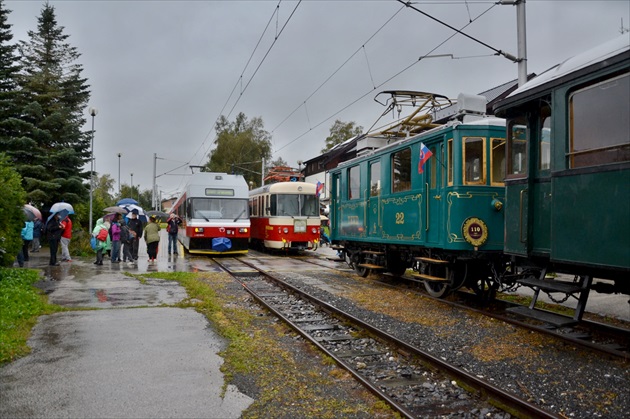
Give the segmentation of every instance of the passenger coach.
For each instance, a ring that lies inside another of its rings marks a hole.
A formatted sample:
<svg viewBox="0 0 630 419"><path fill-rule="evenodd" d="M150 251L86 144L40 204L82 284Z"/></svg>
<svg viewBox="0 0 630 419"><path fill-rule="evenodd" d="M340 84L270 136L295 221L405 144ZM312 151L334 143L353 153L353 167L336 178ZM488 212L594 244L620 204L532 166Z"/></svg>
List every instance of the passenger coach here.
<svg viewBox="0 0 630 419"><path fill-rule="evenodd" d="M319 200L316 194L316 185L303 182L278 182L250 191L249 198L251 229L251 241L253 246L269 249L288 250L300 250L316 248L319 242L321 221L319 210Z"/></svg>
<svg viewBox="0 0 630 419"><path fill-rule="evenodd" d="M184 192L175 203L171 211L177 214L183 221L178 232L178 238L188 252L203 254L246 254L248 250L250 227L248 208L248 186L243 176L220 173L201 172L193 174Z"/></svg>

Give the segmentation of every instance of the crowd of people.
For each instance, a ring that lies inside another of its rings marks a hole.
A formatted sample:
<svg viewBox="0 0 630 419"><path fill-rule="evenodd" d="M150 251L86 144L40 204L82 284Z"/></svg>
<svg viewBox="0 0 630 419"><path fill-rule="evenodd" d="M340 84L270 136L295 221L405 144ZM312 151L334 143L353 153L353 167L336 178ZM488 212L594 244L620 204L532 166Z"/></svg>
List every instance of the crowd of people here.
<svg viewBox="0 0 630 419"><path fill-rule="evenodd" d="M108 255L112 263L117 264L123 262L130 264L137 264L140 240L144 238L147 248L148 262L156 262L159 245L161 228L156 216L150 216L145 224L140 218L139 211L135 209L124 217L120 214L109 215L98 219L91 233L91 244L96 253L95 265L103 265L104 256ZM21 231L22 245L17 256L17 264L21 267L30 260L29 252L39 252L41 248L41 240L48 241L50 249L49 266L60 266L57 256L61 247L60 262L72 262L69 246L72 238L73 223L69 215L62 218L56 212L45 222L39 219L25 221L25 224ZM170 214L167 221L168 245L168 254L177 255L177 240L178 228L182 221L174 214Z"/></svg>

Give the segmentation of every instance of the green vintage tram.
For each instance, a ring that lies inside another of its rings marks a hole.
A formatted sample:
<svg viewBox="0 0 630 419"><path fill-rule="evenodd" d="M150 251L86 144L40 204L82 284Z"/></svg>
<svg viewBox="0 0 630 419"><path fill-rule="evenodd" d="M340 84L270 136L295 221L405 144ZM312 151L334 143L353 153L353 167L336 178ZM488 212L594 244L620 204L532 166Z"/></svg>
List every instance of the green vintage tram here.
<svg viewBox="0 0 630 419"><path fill-rule="evenodd" d="M440 297L462 286L470 287L482 298L491 299L496 291L522 285L533 288L535 294L530 306L513 310L557 326L573 324L582 318L590 291L630 294L630 38L624 36L572 58L531 80L495 106L496 118L456 121L397 142L345 163L331 171L331 239L344 253L346 259L360 275L365 276L371 271L387 271L399 275L412 267L431 295ZM573 317L559 316L536 309L539 293L564 294L564 300L572 297L576 303Z"/></svg>
<svg viewBox="0 0 630 419"><path fill-rule="evenodd" d="M503 119L468 115L462 121L456 120L407 139L396 142L376 150L371 154L348 161L330 172L332 182L331 205L331 230L333 242L342 248L348 261L360 275L367 276L370 271L387 271L400 276L409 268L414 268L417 279L423 281L428 292L435 296L441 296L466 284L481 294L488 289L486 282L494 276L492 271L502 269L504 183L505 171L505 123Z"/></svg>
<svg viewBox="0 0 630 419"><path fill-rule="evenodd" d="M630 294L630 37L624 35L592 50L569 59L527 83L495 106L496 114L507 118L507 139L505 252L517 266L514 280L531 287L537 292L560 293L574 296L577 301L574 322L581 318L590 290ZM573 280L564 281L547 277L548 272L565 273L575 276ZM564 320L551 318L537 311L540 318L560 325ZM592 283L594 278L610 280ZM535 298L529 309L534 308Z"/></svg>

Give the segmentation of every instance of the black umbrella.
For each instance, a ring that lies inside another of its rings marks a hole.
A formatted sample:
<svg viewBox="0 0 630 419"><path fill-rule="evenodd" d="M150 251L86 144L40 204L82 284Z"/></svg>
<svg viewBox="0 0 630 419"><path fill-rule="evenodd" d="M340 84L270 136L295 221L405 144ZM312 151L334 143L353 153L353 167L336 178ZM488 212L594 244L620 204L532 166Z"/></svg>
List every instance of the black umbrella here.
<svg viewBox="0 0 630 419"><path fill-rule="evenodd" d="M169 214L166 213L162 211L157 211L154 210L150 211L145 211L145 214L149 217L154 216L158 219L163 222L167 221Z"/></svg>

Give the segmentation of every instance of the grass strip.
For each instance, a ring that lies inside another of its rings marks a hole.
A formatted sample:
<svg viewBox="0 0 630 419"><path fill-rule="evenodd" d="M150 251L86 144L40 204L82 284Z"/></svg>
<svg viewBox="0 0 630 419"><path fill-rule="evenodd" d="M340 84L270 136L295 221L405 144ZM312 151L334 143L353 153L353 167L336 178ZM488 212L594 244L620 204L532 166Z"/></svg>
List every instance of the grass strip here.
<svg viewBox="0 0 630 419"><path fill-rule="evenodd" d="M30 349L27 345L27 341L34 326L39 316L67 310L66 308L48 303L43 291L32 285L40 279L38 270L30 269L4 268L0 266L0 366L30 353Z"/></svg>

